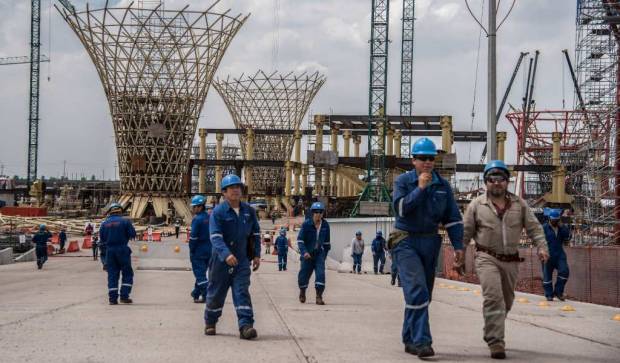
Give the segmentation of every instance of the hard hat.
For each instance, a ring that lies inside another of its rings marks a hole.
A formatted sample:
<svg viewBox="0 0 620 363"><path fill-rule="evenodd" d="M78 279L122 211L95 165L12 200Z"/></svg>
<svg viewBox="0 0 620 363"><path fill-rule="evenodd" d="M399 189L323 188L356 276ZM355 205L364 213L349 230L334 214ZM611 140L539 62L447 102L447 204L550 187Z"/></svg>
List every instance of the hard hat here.
<svg viewBox="0 0 620 363"><path fill-rule="evenodd" d="M46 229L46 225L45 224L41 224L40 223L39 228L40 231L44 231Z"/></svg>
<svg viewBox="0 0 620 363"><path fill-rule="evenodd" d="M382 236L382 231L380 230L379 229L376 233L377 236Z"/></svg>
<svg viewBox="0 0 620 363"><path fill-rule="evenodd" d="M483 176L486 177L487 173L492 170L495 169L499 169L503 171L506 175L507 176L509 176L509 172L510 173L508 168L504 162L500 160L493 160L489 162L488 162L485 167L484 169Z"/></svg>
<svg viewBox="0 0 620 363"><path fill-rule="evenodd" d="M108 209L108 213L122 212L123 209L122 206L118 203L115 202L111 204L110 205Z"/></svg>
<svg viewBox="0 0 620 363"><path fill-rule="evenodd" d="M358 232L357 230L355 234L358 235L362 235L362 233L359 229Z"/></svg>
<svg viewBox="0 0 620 363"><path fill-rule="evenodd" d="M433 141L428 138L424 137L417 140L414 144L412 148L411 154L415 156L416 155L428 155L433 156L437 155L436 147Z"/></svg>
<svg viewBox="0 0 620 363"><path fill-rule="evenodd" d="M314 202L311 206L311 211L324 211L325 209L325 208L322 202Z"/></svg>
<svg viewBox="0 0 620 363"><path fill-rule="evenodd" d="M238 185L242 186L243 184L241 180L237 175L233 174L229 174L224 177L221 182L221 189L223 190L230 186L237 185Z"/></svg>
<svg viewBox="0 0 620 363"><path fill-rule="evenodd" d="M279 232L281 236L285 236L286 234L286 229L282 228L281 228Z"/></svg>
<svg viewBox="0 0 620 363"><path fill-rule="evenodd" d="M272 238L270 237L272 236L268 233L265 233L263 236L263 238L268 239Z"/></svg>
<svg viewBox="0 0 620 363"><path fill-rule="evenodd" d="M553 220L557 220L561 218L561 210L559 209L552 209L549 213L549 218Z"/></svg>
<svg viewBox="0 0 620 363"><path fill-rule="evenodd" d="M197 195L193 197L190 204L192 207L197 206L203 205L206 203L206 199L204 196L200 195Z"/></svg>

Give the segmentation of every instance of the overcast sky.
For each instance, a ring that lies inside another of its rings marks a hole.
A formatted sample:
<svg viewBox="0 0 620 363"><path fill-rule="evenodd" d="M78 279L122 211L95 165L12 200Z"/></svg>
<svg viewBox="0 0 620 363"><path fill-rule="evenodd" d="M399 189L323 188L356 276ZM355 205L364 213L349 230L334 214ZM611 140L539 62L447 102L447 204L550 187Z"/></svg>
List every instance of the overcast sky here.
<svg viewBox="0 0 620 363"><path fill-rule="evenodd" d="M257 69L287 71L319 70L327 75L327 81L311 105L310 113L361 114L367 113L371 0L279 0L279 27L275 26L275 0L223 0L216 7L220 10L231 9L232 13L252 13L227 51L216 75L221 76L254 73ZM40 114L39 175L62 176L64 160L68 172L109 178L113 175L116 158L111 119L103 90L94 66L76 37L47 0L42 0L42 52L53 60L42 64ZM467 11L463 0L416 0L414 74L414 113L420 115L453 115L456 130L486 131L486 37L482 38L475 120L471 119L479 29ZM538 108L561 109L563 92L569 108L574 103L570 77L564 70L561 50L567 48L573 58L575 38L575 0L520 0L498 34L498 100L502 96L520 51L541 50L535 95ZM28 125L28 65L0 66L0 163L8 175L25 175ZM30 1L0 0L0 57L29 55ZM398 115L402 0L391 1L390 23L388 114ZM234 128L232 121L216 90L211 87L202 112L199 127ZM482 148L480 144L457 145L459 162L478 162ZM166 9L181 8L189 3L190 9L201 10L209 6L213 1L185 0L166 0ZM502 117L498 129L509 132L508 161L515 161L515 134L509 123ZM522 71L511 93L510 102L516 106L520 104L524 86ZM481 0L469 0L475 12L480 13ZM71 0L78 9L85 9L85 0ZM504 0L499 15L505 14L510 1ZM90 1L91 7L103 6L104 0ZM275 59L273 43L277 37L279 45ZM236 136L229 136L230 142L236 142Z"/></svg>

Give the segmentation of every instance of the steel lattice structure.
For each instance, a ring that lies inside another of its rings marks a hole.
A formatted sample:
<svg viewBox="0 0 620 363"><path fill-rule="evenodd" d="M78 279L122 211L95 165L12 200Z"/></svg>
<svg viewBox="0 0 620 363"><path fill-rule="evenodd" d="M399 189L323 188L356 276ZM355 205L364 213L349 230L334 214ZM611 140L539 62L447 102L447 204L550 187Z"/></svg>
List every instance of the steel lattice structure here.
<svg viewBox="0 0 620 363"><path fill-rule="evenodd" d="M204 11L177 10L163 10L160 6L150 9L127 7L112 7L107 4L102 8L76 12L57 8L86 49L97 70L107 97L114 127L123 196L120 201L126 205L133 198L132 217L140 217L151 202L157 215L163 214L171 201L178 213L191 217L182 197L191 149L199 116L212 79L228 46L248 17L244 15L229 16L230 10L220 13L213 11L217 1Z"/></svg>
<svg viewBox="0 0 620 363"><path fill-rule="evenodd" d="M214 86L223 99L233 119L236 128L240 130L297 130L313 99L327 78L318 72L297 74L293 73L283 74L276 72L268 74L260 70L253 75L242 75L237 78L215 79ZM254 140L253 159L260 160L277 160L284 161L289 160L294 142L292 137L285 135L256 134ZM284 168L262 167L255 167L252 172L254 188L253 192L257 194L273 194L284 185ZM246 143L247 139L246 133L239 135L243 156L247 157Z"/></svg>

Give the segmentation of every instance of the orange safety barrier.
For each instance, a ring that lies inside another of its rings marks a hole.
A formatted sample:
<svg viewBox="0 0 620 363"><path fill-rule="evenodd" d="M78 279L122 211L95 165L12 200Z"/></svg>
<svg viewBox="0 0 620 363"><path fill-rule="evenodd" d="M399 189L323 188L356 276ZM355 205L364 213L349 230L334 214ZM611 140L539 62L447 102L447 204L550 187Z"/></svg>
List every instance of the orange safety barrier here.
<svg viewBox="0 0 620 363"><path fill-rule="evenodd" d="M52 244L59 244L59 235L56 233L55 232L52 236L51 241Z"/></svg>
<svg viewBox="0 0 620 363"><path fill-rule="evenodd" d="M92 247L92 238L89 236L85 236L83 240L82 249L91 249Z"/></svg>
<svg viewBox="0 0 620 363"><path fill-rule="evenodd" d="M35 207L0 207L0 213L7 216L12 216L35 217L42 217L47 216L47 208L41 207L43 208Z"/></svg>
<svg viewBox="0 0 620 363"><path fill-rule="evenodd" d="M76 252L80 251L79 245L77 240L73 240L75 241L70 241L67 250L67 252Z"/></svg>
<svg viewBox="0 0 620 363"><path fill-rule="evenodd" d="M161 232L157 231L159 232L153 232L152 235L152 241L156 242L160 242L162 241ZM148 241L148 233L146 232L144 232L142 236L142 240L147 241Z"/></svg>

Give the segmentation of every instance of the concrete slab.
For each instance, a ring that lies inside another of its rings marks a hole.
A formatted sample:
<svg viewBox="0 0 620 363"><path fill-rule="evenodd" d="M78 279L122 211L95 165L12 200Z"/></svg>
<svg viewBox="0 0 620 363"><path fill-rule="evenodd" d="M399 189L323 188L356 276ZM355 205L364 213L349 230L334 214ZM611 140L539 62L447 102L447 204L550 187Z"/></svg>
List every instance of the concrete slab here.
<svg viewBox="0 0 620 363"><path fill-rule="evenodd" d="M15 262L27 262L36 261L36 252L35 248L33 248L28 251L15 258Z"/></svg>
<svg viewBox="0 0 620 363"><path fill-rule="evenodd" d="M0 265L2 265L14 263L13 251L12 248L6 248L0 251Z"/></svg>
<svg viewBox="0 0 620 363"><path fill-rule="evenodd" d="M400 336L403 313L402 290L389 285L389 276L339 274L333 271L327 271L326 306L314 305L314 291L309 291L309 302L301 305L297 300L296 273L299 263L291 258L289 271L278 272L274 256L267 256L258 273L253 274L251 289L259 339L251 342L240 341L231 296L227 300L216 337L203 336L203 305L192 303L189 293L193 285L193 275L187 271L136 270L133 305L107 306L106 276L99 263L86 258L51 258L41 271L32 264L0 265L0 361L13 362L171 362L190 361L213 362L231 361L244 362L406 362L416 358L403 352ZM572 302L576 312L564 313L557 302L544 309L534 304L541 298L534 295L518 294L531 300L528 304L518 303L510 314L507 326L508 355L511 361L544 362L556 361L577 362L617 362L620 355L620 322L610 320L620 309ZM430 312L437 356L432 360L446 362L472 362L491 361L482 338L481 298L475 294L476 286L439 279ZM138 266L148 260L134 252Z"/></svg>

